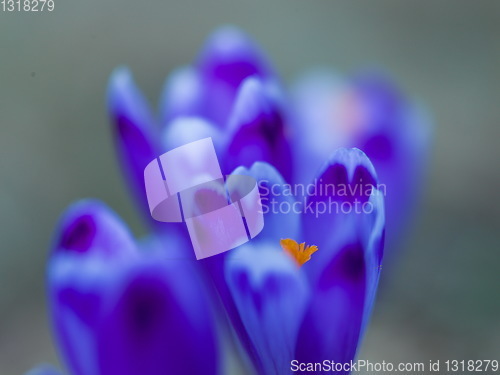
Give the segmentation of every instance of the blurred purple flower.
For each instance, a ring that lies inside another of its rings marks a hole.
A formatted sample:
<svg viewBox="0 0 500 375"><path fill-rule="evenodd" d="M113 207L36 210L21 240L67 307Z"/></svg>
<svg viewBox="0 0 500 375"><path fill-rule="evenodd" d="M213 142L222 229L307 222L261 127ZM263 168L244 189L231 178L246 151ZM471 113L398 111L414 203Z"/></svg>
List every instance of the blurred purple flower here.
<svg viewBox="0 0 500 375"><path fill-rule="evenodd" d="M48 281L52 318L60 348L72 375L100 374L215 374L219 368L210 305L201 281L209 274L240 343L259 374L289 374L291 359L318 363L326 359L344 363L353 359L370 316L380 273L385 231L384 192L377 188L379 181L391 188L388 231L394 233L398 219L408 214L396 206L408 207L418 186L426 135L419 133L417 117L409 114L407 103L392 86L373 76L366 76L338 89L325 74L303 80L293 92L292 101L287 101L274 70L254 42L237 28L225 27L213 33L193 65L178 69L167 79L160 102L159 115L154 115L127 68L118 68L111 76L107 97L119 159L127 184L152 233L146 242L136 242L120 220L101 203L86 200L71 207L62 220L49 262ZM354 213L333 212L323 213L266 212L264 230L253 241L235 250L196 262L183 226L154 222L148 211L142 171L150 161L165 151L205 137L212 137L221 161L223 173L249 174L258 180L263 200L292 205L299 199L283 193L289 183L311 184L316 187L369 185L375 187L367 194L352 193L345 196L322 194L303 197L309 205L367 202L374 208L370 212ZM279 246L282 238L317 246L319 250L302 268ZM344 91L355 93L354 104L344 98ZM366 151L380 173L378 179L371 161L360 149Z"/></svg>
<svg viewBox="0 0 500 375"><path fill-rule="evenodd" d="M293 170L292 157L287 124L280 87L268 63L251 39L235 28L225 27L215 32L209 39L194 66L180 69L167 79L160 103L160 116L153 115L143 95L135 85L130 71L125 68L118 68L111 77L108 89L108 105L113 123L118 153L127 182L138 204L148 221L152 222L147 206L143 177L143 172L148 162L161 153L194 140L209 136L213 138L223 169L228 173L239 165L250 167L255 160L265 161L276 166L286 179L291 179Z"/></svg>
<svg viewBox="0 0 500 375"><path fill-rule="evenodd" d="M48 283L50 312L59 348L71 374L76 375L177 374L218 373L216 341L210 307L194 261L172 257L168 250L188 246L179 238L171 237L164 239L157 237L137 243L119 218L103 204L97 201L88 200L79 202L70 207L62 218L48 265Z"/></svg>
<svg viewBox="0 0 500 375"><path fill-rule="evenodd" d="M373 163L379 176L380 183L384 185L386 204L387 236L387 248L390 253L395 252L402 246L402 239L414 214L428 162L431 131L429 116L422 107L409 100L387 76L378 72L365 72L349 78L341 78L330 70L320 69L305 74L292 88L292 98L297 143L314 144L314 147L303 148L296 144L294 148L298 150L296 168L299 179L308 179L330 154L332 149L356 147L364 151Z"/></svg>

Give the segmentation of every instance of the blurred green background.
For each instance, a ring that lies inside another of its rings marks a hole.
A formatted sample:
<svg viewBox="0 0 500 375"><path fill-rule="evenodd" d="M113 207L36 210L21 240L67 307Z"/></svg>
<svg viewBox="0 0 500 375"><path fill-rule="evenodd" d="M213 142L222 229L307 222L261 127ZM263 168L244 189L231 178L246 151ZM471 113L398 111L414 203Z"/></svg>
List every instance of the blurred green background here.
<svg viewBox="0 0 500 375"><path fill-rule="evenodd" d="M492 359L500 353L500 189L500 104L500 1L260 1L116 1L56 1L54 13L0 13L0 374L21 374L39 361L58 362L48 323L45 303L44 268L53 229L60 213L74 200L89 196L103 199L127 221L138 235L144 233L122 181L115 157L104 101L108 76L117 65L126 64L133 70L136 80L155 106L165 77L175 67L192 61L208 33L221 24L232 23L249 32L268 54L287 84L308 68L325 64L345 75L372 64L387 70L408 94L426 104L435 121L435 136L429 174L420 211L399 259L382 272L382 285L370 327L359 357L376 361L427 361L431 359Z"/></svg>

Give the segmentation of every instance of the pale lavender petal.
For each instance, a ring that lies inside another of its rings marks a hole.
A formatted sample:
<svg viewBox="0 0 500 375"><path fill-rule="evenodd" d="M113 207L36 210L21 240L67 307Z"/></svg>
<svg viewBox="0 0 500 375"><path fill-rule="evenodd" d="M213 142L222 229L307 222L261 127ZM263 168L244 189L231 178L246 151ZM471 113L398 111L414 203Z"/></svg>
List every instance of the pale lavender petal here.
<svg viewBox="0 0 500 375"><path fill-rule="evenodd" d="M166 128L162 131L161 139L164 150L168 151L186 144L206 138L212 138L216 151L221 150L225 141L226 134L205 119L198 117L178 117L170 122Z"/></svg>
<svg viewBox="0 0 500 375"><path fill-rule="evenodd" d="M250 340L249 344L254 350L255 355L253 359L259 374L289 374L291 361L294 357L295 343L303 315L306 309L309 296L309 289L305 278L295 262L283 252L278 252L265 246L258 248L249 245L241 247L229 255L225 268L226 279L238 312L243 324L244 332L237 332L242 340Z"/></svg>
<svg viewBox="0 0 500 375"><path fill-rule="evenodd" d="M294 210L295 198L286 192L287 186L283 178L273 166L264 162L256 162L248 169L244 167L239 167L234 170L232 174L242 174L254 177L258 183L264 216L264 227L262 231L256 238L252 240L255 243L268 242L272 244L277 245L281 239L290 238L296 239L301 237L300 218L300 211Z"/></svg>
<svg viewBox="0 0 500 375"><path fill-rule="evenodd" d="M170 122L180 117L195 117L204 116L204 97L205 93L203 84L197 71L192 67L181 67L174 71L167 79L164 86L162 95L160 99L160 115L162 127L168 127Z"/></svg>

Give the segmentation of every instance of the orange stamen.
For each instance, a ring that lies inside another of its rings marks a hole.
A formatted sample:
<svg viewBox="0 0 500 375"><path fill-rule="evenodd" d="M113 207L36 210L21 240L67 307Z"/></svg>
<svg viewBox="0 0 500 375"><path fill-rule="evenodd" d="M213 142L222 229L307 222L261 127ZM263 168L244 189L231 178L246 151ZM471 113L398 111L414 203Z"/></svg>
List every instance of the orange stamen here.
<svg viewBox="0 0 500 375"><path fill-rule="evenodd" d="M311 246L306 246L305 242L300 244L295 241L291 239L281 239L280 244L284 251L292 257L296 261L299 266L301 266L305 263L311 259L311 255L318 250L318 247L313 245Z"/></svg>

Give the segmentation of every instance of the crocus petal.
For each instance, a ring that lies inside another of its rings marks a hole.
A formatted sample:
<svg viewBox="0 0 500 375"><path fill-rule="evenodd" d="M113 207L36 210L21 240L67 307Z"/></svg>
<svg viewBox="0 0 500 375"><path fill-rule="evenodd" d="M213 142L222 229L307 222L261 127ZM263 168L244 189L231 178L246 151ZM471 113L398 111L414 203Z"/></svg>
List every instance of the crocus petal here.
<svg viewBox="0 0 500 375"><path fill-rule="evenodd" d="M299 327L308 302L309 292L306 280L292 259L284 253L265 247L256 248L249 244L241 247L229 255L225 270L226 279L245 330L244 334L239 333L243 340L249 340L255 351L256 357L252 358L259 374L288 374L290 370L290 363L294 356L294 348Z"/></svg>
<svg viewBox="0 0 500 375"><path fill-rule="evenodd" d="M323 241L322 251L316 252L314 258L303 266L315 291L309 309L302 325L297 345L297 358L302 362L317 362L327 358L339 363L346 363L353 359L362 336L368 323L374 301L380 275L383 253L385 226L383 193L375 188L368 197L369 212L343 214L342 220L336 220L329 234L329 241Z"/></svg>
<svg viewBox="0 0 500 375"><path fill-rule="evenodd" d="M219 129L205 119L198 117L178 117L170 122L163 131L162 136L162 144L164 149L168 151L195 141L211 137L216 151L222 149L224 142L224 133Z"/></svg>
<svg viewBox="0 0 500 375"><path fill-rule="evenodd" d="M61 218L58 230L58 234L53 245L54 252L80 253L83 254L91 252L111 257L130 253L134 251L135 246L133 238L129 231L119 217L113 212L101 201L92 199L87 199L76 202L69 207Z"/></svg>
<svg viewBox="0 0 500 375"><path fill-rule="evenodd" d="M335 223L335 228L330 231L329 239L318 252L314 254L312 260L304 264L303 268L312 284L319 283L320 276L324 271L325 264L331 263L334 258L338 256L342 243L357 242L363 250L364 257L366 285L365 290L365 298L363 310L362 326L360 332L363 333L369 320L375 298L382 266L382 261L384 252L385 238L385 220L384 197L380 191L374 190L372 194L369 198L370 212L359 214L350 214L346 215L339 221Z"/></svg>
<svg viewBox="0 0 500 375"><path fill-rule="evenodd" d="M231 170L240 165L250 167L255 161L263 161L274 165L287 181L291 182L293 165L289 139L290 135L286 126L286 118L271 90L264 82L254 77L250 77L244 80L239 90L237 98L233 108L229 123L229 138L224 160L227 169Z"/></svg>
<svg viewBox="0 0 500 375"><path fill-rule="evenodd" d="M186 375L203 373L210 374L218 374L218 362L215 337L213 330L213 318L208 301L196 272L196 264L187 260L167 260L161 256L152 256L135 263L123 276L115 295L116 300L111 300L97 331L97 344L99 355L99 373L103 375L130 375L143 374L154 375L173 374Z"/></svg>
<svg viewBox="0 0 500 375"><path fill-rule="evenodd" d="M62 355L73 375L88 375L97 373L96 354L92 331L96 327L104 300L103 296L113 283L116 271L123 262L133 256L135 248L132 237L120 219L103 204L97 201L87 200L72 205L62 217L49 260L47 278L52 322Z"/></svg>
<svg viewBox="0 0 500 375"><path fill-rule="evenodd" d="M377 177L373 165L363 152L357 149L338 149L330 158L317 177L313 182L313 188L309 189L308 204L303 216L303 225L306 243L318 246L320 250L330 248L330 243L336 232L340 229L339 224L347 215L363 216L369 208L369 198L374 189L377 189Z"/></svg>
<svg viewBox="0 0 500 375"><path fill-rule="evenodd" d="M48 265L48 284L52 319L61 349L73 375L156 374L174 373L179 374L199 373L202 369L210 374L216 374L218 362L210 308L205 295L205 291L194 269L195 265L187 259L173 258L167 246L176 246L181 242L175 241L169 243L164 239L157 241L151 239L141 244L146 247L140 252L125 226L109 209L95 202L84 202L71 207L63 217L59 234Z"/></svg>
<svg viewBox="0 0 500 375"><path fill-rule="evenodd" d="M363 334L370 319L373 306L375 299L382 267L382 261L384 253L385 243L385 230L386 226L384 197L381 191L375 190L370 197L370 202L374 208L372 213L363 217L365 221L360 223L358 228L361 232L361 236L365 239L365 256L367 275L367 281L366 296L361 334Z"/></svg>
<svg viewBox="0 0 500 375"><path fill-rule="evenodd" d="M181 67L174 71L166 80L160 100L160 116L162 126L165 126L178 117L185 117L200 116L204 114L203 99L204 92L202 83L198 73L193 67Z"/></svg>
<svg viewBox="0 0 500 375"><path fill-rule="evenodd" d="M231 294L227 280L223 275L228 256L239 250L231 250L231 251L220 254L199 261L210 276L218 293L222 303L229 317L234 330L238 332L242 345L254 363L259 363L258 356L245 328L242 318L239 313L234 299ZM264 214L264 230L254 238L251 243L257 246L265 246L277 252L282 252L278 245L279 241L282 237L289 237L298 238L300 230L300 219L298 215L292 213L288 214L274 213L268 212ZM235 175L239 174L252 176L257 180L262 198L271 200L272 199L279 203L284 202L293 203L293 198L289 196L281 194L284 183L282 178L276 170L270 165L266 163L257 162L249 169L242 167L237 168L231 175ZM273 245L276 247L268 247Z"/></svg>
<svg viewBox="0 0 500 375"><path fill-rule="evenodd" d="M57 369L50 365L41 365L24 374L27 375L59 375L61 374Z"/></svg>
<svg viewBox="0 0 500 375"><path fill-rule="evenodd" d="M204 115L218 125L225 126L228 116L238 89L243 80L250 76L257 75L264 78L272 77L271 69L263 54L255 43L245 34L237 28L226 26L215 31L208 39L200 54L196 65L206 90L204 104Z"/></svg>
<svg viewBox="0 0 500 375"><path fill-rule="evenodd" d="M210 276L218 293L222 303L229 317L233 328L239 335L242 345L254 363L261 367L259 356L249 336L249 332L245 328L244 323L233 298L227 280L224 276L227 258L239 250L231 250L199 261ZM250 242L258 247L263 246L282 255L282 251L278 245L281 238L299 238L300 232L300 216L291 212L285 215L279 211L274 212L270 211L264 213L264 227L261 233ZM282 193L285 187L283 179L271 164L260 162L255 162L250 169L239 167L231 174L250 175L257 180L262 200L268 199L269 203L263 203L266 205L273 201L279 204L283 202L293 205L293 197Z"/></svg>
<svg viewBox="0 0 500 375"><path fill-rule="evenodd" d="M109 81L107 99L109 112L113 127L117 151L126 182L141 211L148 222L165 227L165 225L152 221L147 202L144 181L144 170L148 163L159 155L158 137L156 133L155 122L146 100L134 83L132 75L127 68L118 68L113 73Z"/></svg>
<svg viewBox="0 0 500 375"><path fill-rule="evenodd" d="M296 358L299 362L320 362L325 359L332 360L338 363L346 363L354 358L358 344L362 327L366 294L366 263L364 253L363 239L358 236L354 229L350 233L344 232L343 238L339 240L334 251L335 255L330 262L325 263L316 283L309 308L304 318L297 341ZM349 374L348 370L340 373ZM309 263L318 259L312 259Z"/></svg>
<svg viewBox="0 0 500 375"><path fill-rule="evenodd" d="M238 167L233 171L233 175L239 174L252 176L257 180L264 216L264 227L260 234L253 240L253 243L266 242L277 245L281 239L290 238L301 238L300 227L300 217L299 213L294 211L294 207L295 201L293 196L287 192L287 185L278 171L270 164L263 162L255 162L249 169L242 167Z"/></svg>

